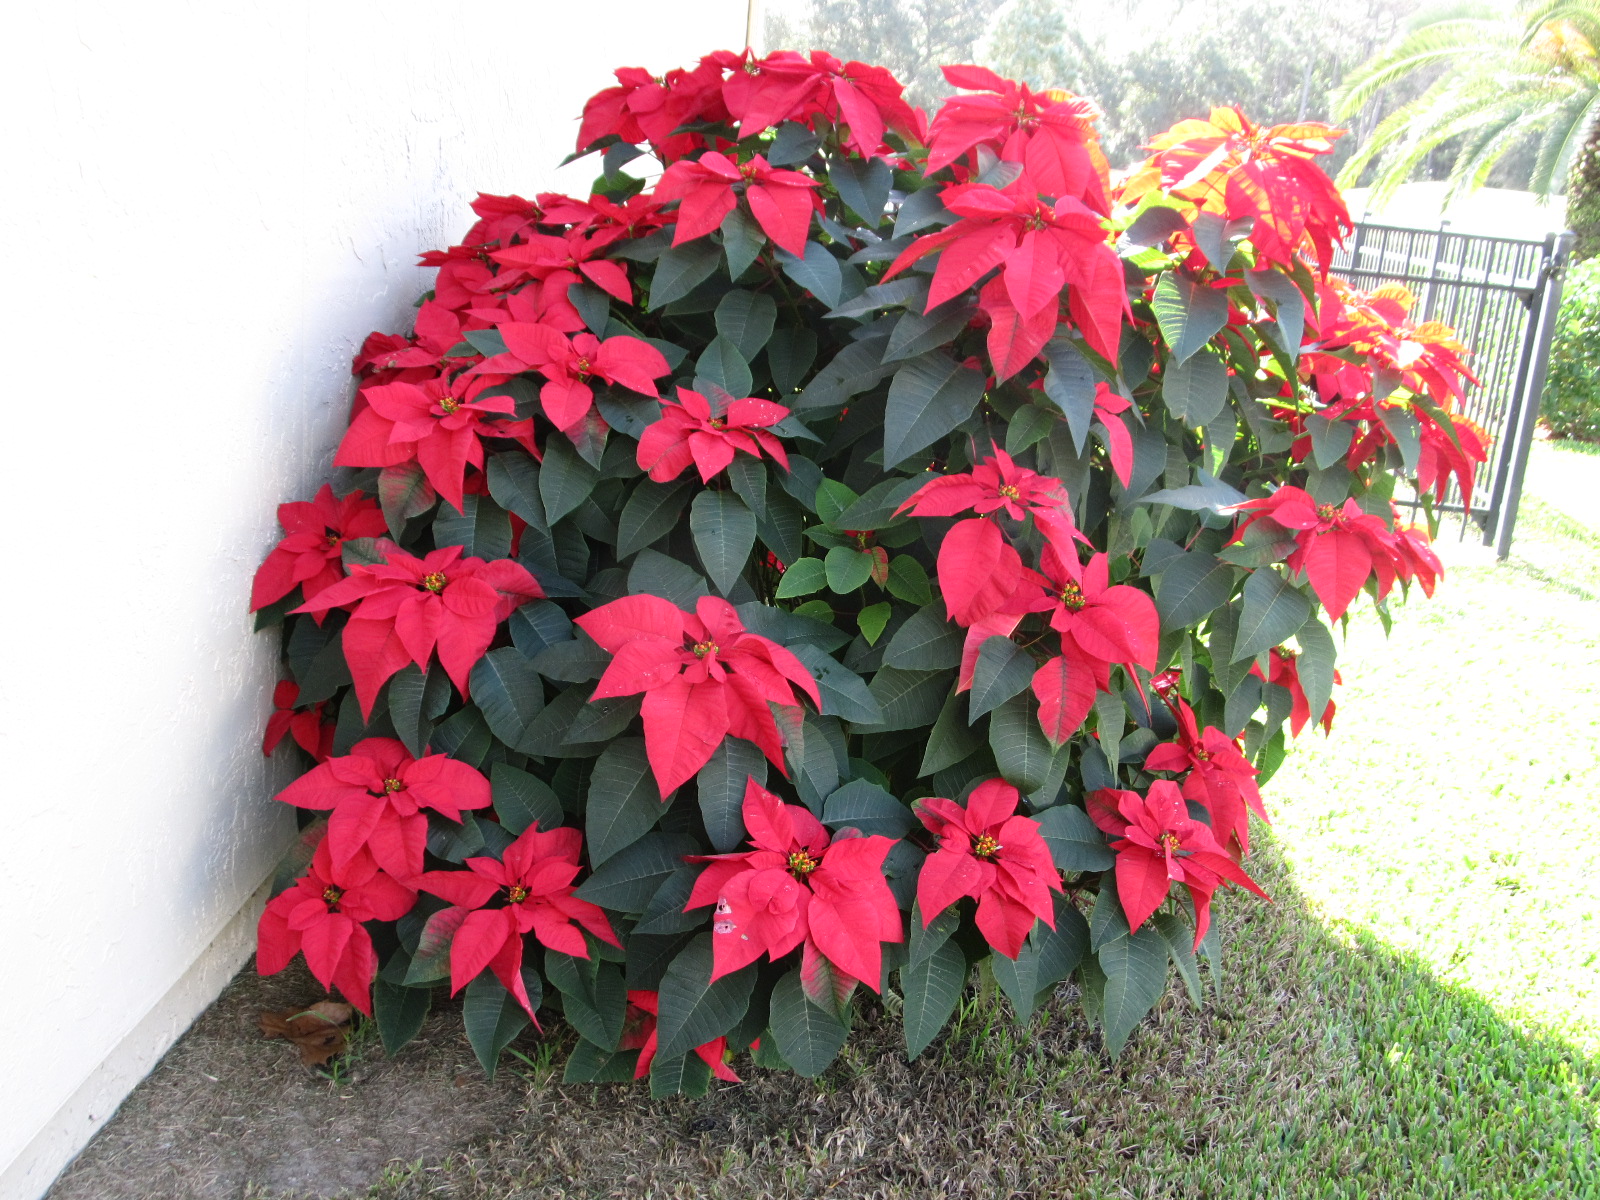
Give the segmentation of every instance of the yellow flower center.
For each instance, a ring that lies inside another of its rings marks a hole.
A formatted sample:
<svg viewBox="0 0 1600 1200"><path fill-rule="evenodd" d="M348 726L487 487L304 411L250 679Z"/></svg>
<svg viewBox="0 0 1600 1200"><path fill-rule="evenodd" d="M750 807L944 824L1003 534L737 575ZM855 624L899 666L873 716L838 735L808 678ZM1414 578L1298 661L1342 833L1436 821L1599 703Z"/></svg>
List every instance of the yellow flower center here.
<svg viewBox="0 0 1600 1200"><path fill-rule="evenodd" d="M425 574L421 581L423 587L431 592L437 594L443 591L447 583L447 577L441 571Z"/></svg>
<svg viewBox="0 0 1600 1200"><path fill-rule="evenodd" d="M1074 582L1067 582L1063 587L1061 593L1061 599L1064 606L1069 610L1075 612L1082 610L1087 602L1080 586Z"/></svg>
<svg viewBox="0 0 1600 1200"><path fill-rule="evenodd" d="M818 865L817 860L804 850L791 852L787 858L787 869L798 878L803 878L813 872Z"/></svg>
<svg viewBox="0 0 1600 1200"><path fill-rule="evenodd" d="M343 540L337 532L330 531L325 534L325 545L330 549L337 548Z"/></svg>
<svg viewBox="0 0 1600 1200"><path fill-rule="evenodd" d="M1320 519L1324 521L1332 521L1337 519L1340 515L1340 509L1332 505L1324 504L1317 507L1317 514Z"/></svg>
<svg viewBox="0 0 1600 1200"><path fill-rule="evenodd" d="M1210 761L1212 756L1209 751L1203 748L1197 748L1194 752L1195 758L1200 761Z"/></svg>
<svg viewBox="0 0 1600 1200"><path fill-rule="evenodd" d="M992 836L985 834L973 839L972 844L972 852L977 858L992 859L1002 848L999 842Z"/></svg>
<svg viewBox="0 0 1600 1200"><path fill-rule="evenodd" d="M383 785L385 794L393 794L405 790L405 785L401 780L391 777L383 780Z"/></svg>
<svg viewBox="0 0 1600 1200"><path fill-rule="evenodd" d="M525 900L529 894L529 889L522 885L516 885L508 888L508 896L511 902L515 903L519 903Z"/></svg>
<svg viewBox="0 0 1600 1200"><path fill-rule="evenodd" d="M710 640L694 643L691 648L693 652L697 657L704 658L709 655L717 653L719 649L718 643Z"/></svg>
<svg viewBox="0 0 1600 1200"><path fill-rule="evenodd" d="M581 377L585 377L592 372L592 364L585 358L580 357L575 364L575 373Z"/></svg>
<svg viewBox="0 0 1600 1200"><path fill-rule="evenodd" d="M438 401L440 407L446 415L454 414L461 406L461 401L447 395Z"/></svg>
<svg viewBox="0 0 1600 1200"><path fill-rule="evenodd" d="M1162 834L1159 840L1162 847L1169 854L1177 853L1181 847L1180 838L1174 833L1168 832Z"/></svg>
<svg viewBox="0 0 1600 1200"><path fill-rule="evenodd" d="M1016 500L1020 498L1020 490L1014 485L1008 484L1004 484L998 487L999 494L1007 499Z"/></svg>
<svg viewBox="0 0 1600 1200"><path fill-rule="evenodd" d="M337 905L344 893L343 889L331 885L324 890L321 898L330 906Z"/></svg>

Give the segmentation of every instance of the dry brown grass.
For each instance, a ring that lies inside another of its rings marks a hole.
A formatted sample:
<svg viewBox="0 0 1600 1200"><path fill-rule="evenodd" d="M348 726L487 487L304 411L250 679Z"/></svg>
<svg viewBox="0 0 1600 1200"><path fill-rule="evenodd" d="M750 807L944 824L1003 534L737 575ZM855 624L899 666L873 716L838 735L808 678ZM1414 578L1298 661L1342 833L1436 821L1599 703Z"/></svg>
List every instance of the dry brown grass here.
<svg viewBox="0 0 1600 1200"><path fill-rule="evenodd" d="M476 1067L452 1009L434 1013L422 1038L390 1062L371 1038L360 1041L334 1079L304 1070L282 1043L263 1042L252 1024L259 1009L306 1001L317 989L303 974L262 981L245 972L141 1088L51 1194L50 1200L326 1196L347 1188L385 1198L630 1197L1196 1196L1181 1171L1265 1118L1292 1138L1309 1133L1320 1088L1357 1070L1353 1041L1304 1018L1328 1007L1317 980L1329 977L1331 942L1281 936L1290 911L1242 908L1234 945L1256 947L1229 964L1221 1000L1203 1012L1171 994L1117 1063L1107 1061L1069 986L1027 1032L1015 1028L1002 1000L973 988L952 1028L916 1063L905 1062L896 1021L874 1005L840 1060L816 1083L747 1067L745 1085L721 1087L702 1099L651 1103L642 1087L559 1085L541 1068L513 1063L491 1084ZM515 1045L537 1057L541 1040L531 1032ZM1343 1166L1336 1153L1323 1164L1331 1173Z"/></svg>

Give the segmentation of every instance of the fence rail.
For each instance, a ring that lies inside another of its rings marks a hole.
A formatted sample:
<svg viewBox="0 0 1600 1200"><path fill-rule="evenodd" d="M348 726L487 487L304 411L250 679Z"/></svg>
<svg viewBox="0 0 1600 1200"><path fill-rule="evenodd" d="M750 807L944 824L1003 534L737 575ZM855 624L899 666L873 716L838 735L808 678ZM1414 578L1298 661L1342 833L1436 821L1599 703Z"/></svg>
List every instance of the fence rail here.
<svg viewBox="0 0 1600 1200"><path fill-rule="evenodd" d="M1428 230L1361 222L1334 258L1334 271L1365 290L1387 282L1403 283L1417 298L1414 320L1436 320L1454 327L1460 340L1473 352L1467 363L1479 382L1467 385L1459 411L1490 433L1490 458L1474 489L1470 515L1453 483L1439 509L1463 514L1462 536L1470 519L1482 529L1484 544L1493 544L1502 559L1509 552L1529 449L1537 418L1571 234L1552 234L1540 240L1455 233L1446 226Z"/></svg>

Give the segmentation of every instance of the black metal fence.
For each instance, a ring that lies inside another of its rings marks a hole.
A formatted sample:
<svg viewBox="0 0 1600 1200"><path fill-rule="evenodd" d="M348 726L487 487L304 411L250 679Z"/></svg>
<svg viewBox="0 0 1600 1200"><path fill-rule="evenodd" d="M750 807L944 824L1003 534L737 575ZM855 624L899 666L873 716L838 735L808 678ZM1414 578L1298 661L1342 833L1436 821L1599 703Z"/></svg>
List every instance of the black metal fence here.
<svg viewBox="0 0 1600 1200"><path fill-rule="evenodd" d="M1489 460L1474 489L1472 512L1468 515L1453 484L1441 509L1463 514L1462 535L1469 519L1481 528L1485 545L1494 544L1500 558L1508 554L1544 382L1564 271L1572 240L1571 233L1551 234L1541 241L1450 232L1447 224L1430 231L1362 222L1335 257L1333 270L1364 290L1388 281L1402 283L1418 298L1412 320L1438 320L1454 327L1461 341L1474 352L1467 361L1480 383L1467 386L1461 411L1491 434Z"/></svg>

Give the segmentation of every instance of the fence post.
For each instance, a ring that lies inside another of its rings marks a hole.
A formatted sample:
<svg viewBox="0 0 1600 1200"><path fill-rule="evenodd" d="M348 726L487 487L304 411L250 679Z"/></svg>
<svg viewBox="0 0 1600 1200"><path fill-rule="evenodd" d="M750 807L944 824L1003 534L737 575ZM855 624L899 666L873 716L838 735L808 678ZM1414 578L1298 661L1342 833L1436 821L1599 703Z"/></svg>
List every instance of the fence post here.
<svg viewBox="0 0 1600 1200"><path fill-rule="evenodd" d="M1511 450L1510 473L1495 532L1497 558L1503 560L1508 556L1533 436L1536 427L1554 331L1563 289L1562 284L1567 260L1574 238L1570 231L1547 237L1548 255L1542 271L1540 302L1537 313L1531 315L1530 324L1534 332L1532 351L1522 395L1518 398L1521 404L1520 417L1511 433L1515 440Z"/></svg>
<svg viewBox="0 0 1600 1200"><path fill-rule="evenodd" d="M1438 274L1444 243L1449 222L1441 217L1438 229L1435 234L1432 259L1429 265L1427 281L1420 307L1423 320L1432 320L1434 313L1435 291L1440 278Z"/></svg>

